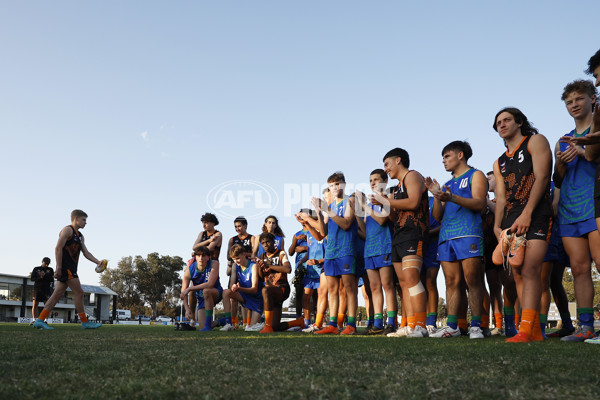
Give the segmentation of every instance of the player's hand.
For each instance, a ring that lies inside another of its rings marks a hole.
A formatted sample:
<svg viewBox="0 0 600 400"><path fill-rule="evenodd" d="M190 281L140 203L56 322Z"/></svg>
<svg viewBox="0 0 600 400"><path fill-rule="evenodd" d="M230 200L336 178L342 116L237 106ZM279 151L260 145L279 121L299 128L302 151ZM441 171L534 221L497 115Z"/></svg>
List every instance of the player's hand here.
<svg viewBox="0 0 600 400"><path fill-rule="evenodd" d="M239 287L239 283L235 283L237 284L233 284L231 288L232 293L233 292L237 292L238 291L240 286Z"/></svg>
<svg viewBox="0 0 600 400"><path fill-rule="evenodd" d="M430 177L426 177L424 181L425 185L430 192L435 196L437 194L441 191L439 183L434 179Z"/></svg>
<svg viewBox="0 0 600 400"><path fill-rule="evenodd" d="M519 236L523 235L527 233L530 227L531 221L531 217L529 214L525 213L520 213L522 214L518 217L510 228L510 231L514 233Z"/></svg>
<svg viewBox="0 0 600 400"><path fill-rule="evenodd" d="M305 234L301 234L297 236L297 240L300 241L304 240L305 242L307 238Z"/></svg>
<svg viewBox="0 0 600 400"><path fill-rule="evenodd" d="M185 288L187 289L183 289L181 293L180 297L182 300L186 298L185 297L189 294L189 288Z"/></svg>
<svg viewBox="0 0 600 400"><path fill-rule="evenodd" d="M319 198L313 197L311 200L311 202L317 213L319 213L322 211L321 204L321 203L323 200Z"/></svg>
<svg viewBox="0 0 600 400"><path fill-rule="evenodd" d="M194 317L190 309L188 308L186 308L185 316L188 321L192 321Z"/></svg>
<svg viewBox="0 0 600 400"><path fill-rule="evenodd" d="M60 268L57 268L55 271L54 277L57 279L60 279L62 275L62 272Z"/></svg>
<svg viewBox="0 0 600 400"><path fill-rule="evenodd" d="M435 198L441 200L439 201L446 202L450 201L453 197L453 195L450 187L446 185L446 186L443 187L447 190L443 191L441 190L437 192L439 193L433 194Z"/></svg>
<svg viewBox="0 0 600 400"><path fill-rule="evenodd" d="M316 260L314 259L309 259L306 264L309 266L314 266L316 264Z"/></svg>

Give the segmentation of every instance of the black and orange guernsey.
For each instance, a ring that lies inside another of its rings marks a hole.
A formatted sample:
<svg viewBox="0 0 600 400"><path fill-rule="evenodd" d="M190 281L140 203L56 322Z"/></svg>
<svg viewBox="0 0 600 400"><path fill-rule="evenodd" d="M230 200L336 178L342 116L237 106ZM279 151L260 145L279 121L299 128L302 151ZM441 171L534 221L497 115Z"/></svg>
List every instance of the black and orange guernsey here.
<svg viewBox="0 0 600 400"><path fill-rule="evenodd" d="M62 257L62 266L60 281L65 281L69 279L78 278L77 272L79 256L80 256L83 237L82 233L76 231L72 226L67 226L73 230L72 237L68 240L63 248Z"/></svg>
<svg viewBox="0 0 600 400"><path fill-rule="evenodd" d="M221 246L216 246L215 248L210 251L210 259L219 261L218 260L220 254ZM207 231L203 231L202 234L201 238L201 242L203 242L207 240L218 232L216 229L211 235Z"/></svg>
<svg viewBox="0 0 600 400"><path fill-rule="evenodd" d="M497 161L499 170L503 178L506 191L506 204L504 210L504 214L501 226L504 229L510 228L514 222L522 213L529 199L533 185L536 180L533 169L533 159L528 147L529 142L531 135L524 137L520 144L516 147L512 153L507 151L500 156ZM542 217L546 217L550 218L552 215L552 210L550 194L550 183L549 181L544 191L544 195L532 213L532 220Z"/></svg>
<svg viewBox="0 0 600 400"><path fill-rule="evenodd" d="M276 286L284 288L289 288L289 285L287 277L287 273L274 271L268 268L272 265L281 266L282 262L280 255L281 253L278 249L275 253L271 254L266 253L266 252L261 255L261 258L265 265L262 271L261 271L264 278L265 286Z"/></svg>
<svg viewBox="0 0 600 400"><path fill-rule="evenodd" d="M427 242L429 231L429 202L427 189L425 189L422 194L416 209L412 210L402 210L392 208L391 215L394 226L393 244L403 243L409 241L418 241ZM411 171L409 171L404 177L402 182L392 189L393 199L397 200L409 198L404 181Z"/></svg>

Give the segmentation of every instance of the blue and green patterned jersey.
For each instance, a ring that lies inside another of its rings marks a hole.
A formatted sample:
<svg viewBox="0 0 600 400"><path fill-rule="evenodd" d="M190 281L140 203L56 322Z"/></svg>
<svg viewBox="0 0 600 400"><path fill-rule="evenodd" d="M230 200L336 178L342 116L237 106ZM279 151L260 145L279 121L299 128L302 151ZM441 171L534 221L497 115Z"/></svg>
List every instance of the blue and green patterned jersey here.
<svg viewBox="0 0 600 400"><path fill-rule="evenodd" d="M318 241L314 238L310 232L307 232L308 254L308 259L314 259L319 260L324 259L325 249L324 240ZM313 279L319 279L323 267L323 263L319 265L314 265L312 266L306 265L306 277Z"/></svg>
<svg viewBox="0 0 600 400"><path fill-rule="evenodd" d="M440 230L439 243L449 240L464 237L483 237L482 217L480 212L472 211L453 202L446 202ZM455 195L466 198L472 198L472 180L474 173L479 171L471 167L469 170L460 176L452 179L446 183L453 195Z"/></svg>
<svg viewBox="0 0 600 400"><path fill-rule="evenodd" d="M354 219L351 226L347 231L338 226L336 222L331 218L328 219L328 230L327 241L325 249L325 259L334 259L346 256L355 256L355 237L357 234L357 223ZM348 197L346 195L343 200L335 199L329 206L330 209L335 212L336 215L343 217L345 213L346 207L349 207Z"/></svg>
<svg viewBox="0 0 600 400"><path fill-rule="evenodd" d="M250 260L247 266L244 270L240 265L236 264L236 274L239 285L243 288L252 288L252 267L256 264ZM260 283L260 278L259 281Z"/></svg>
<svg viewBox="0 0 600 400"><path fill-rule="evenodd" d="M364 249L364 258L382 255L386 255L391 253L392 245L392 241L391 224L387 222L381 225L373 218L371 216L367 216L365 225L366 233L366 239ZM371 204L367 205L377 213L381 213L383 207Z"/></svg>
<svg viewBox="0 0 600 400"><path fill-rule="evenodd" d="M307 252L298 252L295 257L296 267L296 268L305 266L305 263L301 263L300 261L306 256ZM304 239L300 239L296 241L296 245L299 246L308 247L307 240ZM296 232L295 236L297 237L301 235L303 235L307 236L309 232L306 230L302 230L297 232Z"/></svg>
<svg viewBox="0 0 600 400"><path fill-rule="evenodd" d="M587 220L594 217L594 181L597 164L592 162L587 161L584 157L579 156L567 164L567 169L560 188L560 196L558 206L558 220L559 224L570 224ZM577 137L586 136L589 132L589 128L580 135L574 130L565 136ZM565 151L569 145L561 141L559 143L561 151Z"/></svg>

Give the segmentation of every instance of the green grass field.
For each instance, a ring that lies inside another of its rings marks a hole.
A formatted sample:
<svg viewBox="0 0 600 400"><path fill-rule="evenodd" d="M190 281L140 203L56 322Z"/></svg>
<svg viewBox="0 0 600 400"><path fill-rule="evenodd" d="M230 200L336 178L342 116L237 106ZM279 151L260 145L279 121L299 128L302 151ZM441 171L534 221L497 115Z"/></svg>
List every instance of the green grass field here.
<svg viewBox="0 0 600 400"><path fill-rule="evenodd" d="M499 399L514 398L549 399L597 398L600 386L600 345L562 343L558 340L529 344L505 344L503 338L490 338L474 342L465 337L447 340L374 337L326 337L297 333L282 333L267 335L239 331L226 333L219 332L175 331L172 326L130 326L106 325L95 331L82 331L78 325L54 325L54 331L40 331L23 324L0 324L0 391L2 399L38 398L43 399L217 398L240 399L254 398L273 399L329 398L378 399L411 398L451 399L458 398Z"/></svg>

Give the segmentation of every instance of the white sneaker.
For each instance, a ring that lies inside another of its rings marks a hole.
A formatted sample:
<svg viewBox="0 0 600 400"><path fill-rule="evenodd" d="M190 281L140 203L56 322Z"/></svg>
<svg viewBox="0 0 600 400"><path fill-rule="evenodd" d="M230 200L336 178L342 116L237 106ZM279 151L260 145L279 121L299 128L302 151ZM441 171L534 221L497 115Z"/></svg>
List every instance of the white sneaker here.
<svg viewBox="0 0 600 400"><path fill-rule="evenodd" d="M427 329L419 325L416 325L411 334L407 334L407 337L414 338L424 338L429 336L428 333Z"/></svg>
<svg viewBox="0 0 600 400"><path fill-rule="evenodd" d="M429 335L431 335L435 333L436 331L437 333L437 327L436 327L432 325L427 325L426 327Z"/></svg>
<svg viewBox="0 0 600 400"><path fill-rule="evenodd" d="M399 328L394 332L392 332L387 335L387 337L406 337L407 335L412 333L412 329L410 327L406 326L404 327Z"/></svg>
<svg viewBox="0 0 600 400"><path fill-rule="evenodd" d="M302 330L303 333L313 333L321 329L314 324L310 324L309 327Z"/></svg>
<svg viewBox="0 0 600 400"><path fill-rule="evenodd" d="M469 330L469 338L472 339L483 339L484 337L484 335L482 329L479 327L471 327Z"/></svg>
<svg viewBox="0 0 600 400"><path fill-rule="evenodd" d="M430 337L435 338L447 338L460 337L461 335L460 329L454 329L448 326L445 326L434 333L430 335Z"/></svg>
<svg viewBox="0 0 600 400"><path fill-rule="evenodd" d="M224 332L228 331L232 331L235 330L235 327L231 324L227 323L227 324L223 326L223 327L219 330Z"/></svg>
<svg viewBox="0 0 600 400"><path fill-rule="evenodd" d="M246 331L257 332L262 331L260 330L264 329L265 324L260 322L248 328L246 328Z"/></svg>

